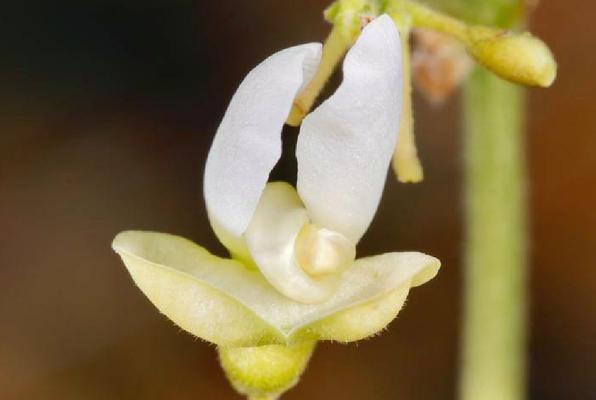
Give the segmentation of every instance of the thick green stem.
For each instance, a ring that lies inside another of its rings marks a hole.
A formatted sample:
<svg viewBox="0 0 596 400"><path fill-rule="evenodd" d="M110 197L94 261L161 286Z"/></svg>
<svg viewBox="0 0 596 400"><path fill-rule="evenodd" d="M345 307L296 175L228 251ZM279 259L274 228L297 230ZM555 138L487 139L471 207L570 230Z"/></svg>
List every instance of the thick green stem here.
<svg viewBox="0 0 596 400"><path fill-rule="evenodd" d="M525 198L526 178L523 129L524 97L522 89L500 79L483 69L477 69L466 83L464 94L465 134L465 176L466 226L464 318L462 370L459 396L463 400L519 400L525 397L526 283L526 219Z"/></svg>

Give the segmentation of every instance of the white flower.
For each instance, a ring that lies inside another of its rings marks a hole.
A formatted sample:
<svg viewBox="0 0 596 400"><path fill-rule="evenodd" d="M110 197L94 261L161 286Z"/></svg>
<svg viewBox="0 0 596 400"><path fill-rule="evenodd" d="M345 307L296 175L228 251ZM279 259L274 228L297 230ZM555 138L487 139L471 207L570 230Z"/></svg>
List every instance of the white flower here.
<svg viewBox="0 0 596 400"><path fill-rule="evenodd" d="M208 341L225 347L292 343L309 340L353 341L372 335L385 327L398 313L410 288L426 282L436 274L440 265L438 259L419 253L391 253L355 260L355 246L368 227L378 206L398 132L402 89L400 41L397 30L389 17L381 16L368 25L347 55L343 67L344 81L334 94L304 119L299 134L296 155L298 163L297 190L283 182L267 183L270 172L281 155L281 131L296 96L314 74L320 61L321 45L314 43L288 48L273 55L252 70L238 88L218 130L208 157L205 173L204 191L210 222L219 239L231 252L233 259L221 259L184 238L159 233L131 231L118 234L112 246L121 256L135 282L160 311L185 330Z"/></svg>

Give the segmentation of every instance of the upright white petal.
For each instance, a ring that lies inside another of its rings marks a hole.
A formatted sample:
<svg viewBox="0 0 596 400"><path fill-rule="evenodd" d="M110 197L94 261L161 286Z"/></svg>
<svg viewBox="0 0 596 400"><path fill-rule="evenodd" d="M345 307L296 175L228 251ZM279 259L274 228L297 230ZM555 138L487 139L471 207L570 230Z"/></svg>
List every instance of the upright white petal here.
<svg viewBox="0 0 596 400"><path fill-rule="evenodd" d="M204 192L208 213L212 224L221 241L233 252L240 252L238 239L247 228L272 169L281 156L281 131L291 108L295 97L302 87L312 78L320 60L321 44L311 43L282 50L268 58L252 70L240 85L233 97L215 136L206 164L204 183Z"/></svg>
<svg viewBox="0 0 596 400"><path fill-rule="evenodd" d="M385 15L376 19L366 27L353 47L347 54L343 67L344 77L343 82L334 94L303 121L298 140L296 153L298 161L298 191L307 208L314 223L339 232L356 242L361 238L371 222L379 203L397 136L401 107L402 80L401 49L398 31L390 18Z"/></svg>

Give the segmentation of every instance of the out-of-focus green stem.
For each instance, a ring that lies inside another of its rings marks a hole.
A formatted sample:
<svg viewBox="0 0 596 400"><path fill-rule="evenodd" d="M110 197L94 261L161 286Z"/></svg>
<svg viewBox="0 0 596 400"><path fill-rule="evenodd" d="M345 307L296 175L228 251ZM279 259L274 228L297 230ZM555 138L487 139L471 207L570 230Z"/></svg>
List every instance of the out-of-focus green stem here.
<svg viewBox="0 0 596 400"><path fill-rule="evenodd" d="M463 350L460 390L460 400L519 400L525 397L526 283L526 219L525 200L526 178L523 129L524 97L522 89L500 79L483 69L477 69L470 77L464 88L465 143L465 172L466 230Z"/></svg>
<svg viewBox="0 0 596 400"><path fill-rule="evenodd" d="M527 7L530 6L529 1L519 0L424 0L423 2L430 7L472 24L479 24L493 26L498 26L504 28L510 27L518 23Z"/></svg>

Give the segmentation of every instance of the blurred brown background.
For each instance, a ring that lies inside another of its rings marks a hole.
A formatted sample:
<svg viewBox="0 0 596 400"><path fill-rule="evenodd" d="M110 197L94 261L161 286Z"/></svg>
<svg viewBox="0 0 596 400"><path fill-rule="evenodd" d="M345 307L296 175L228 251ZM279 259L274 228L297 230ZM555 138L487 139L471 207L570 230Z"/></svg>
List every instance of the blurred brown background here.
<svg viewBox="0 0 596 400"><path fill-rule="evenodd" d="M118 257L109 248L114 234L125 229L151 229L183 235L223 255L206 219L201 191L202 170L212 136L234 90L247 71L273 51L299 43L323 40L328 28L320 16L326 0L284 2L272 0L215 2L152 0L91 2L69 1L11 3L0 6L0 297L0 399L238 399L228 386L216 362L214 349L183 332L159 314L132 283ZM588 0L544 0L532 18L533 30L551 45L560 63L560 76L551 90L530 90L528 143L531 184L532 294L530 394L532 399L596 399L596 240L596 47L595 3ZM457 96L440 108L431 107L418 96L415 105L419 146L427 174L423 185L403 186L390 179L377 218L360 245L360 255L413 248L439 257L444 265L437 280L413 291L406 307L384 335L352 346L321 344L300 385L289 393L286 399L454 399L456 379L462 234L461 191L461 141ZM275 173L275 178L293 179L294 167L290 152ZM286 131L289 152L296 131Z"/></svg>

